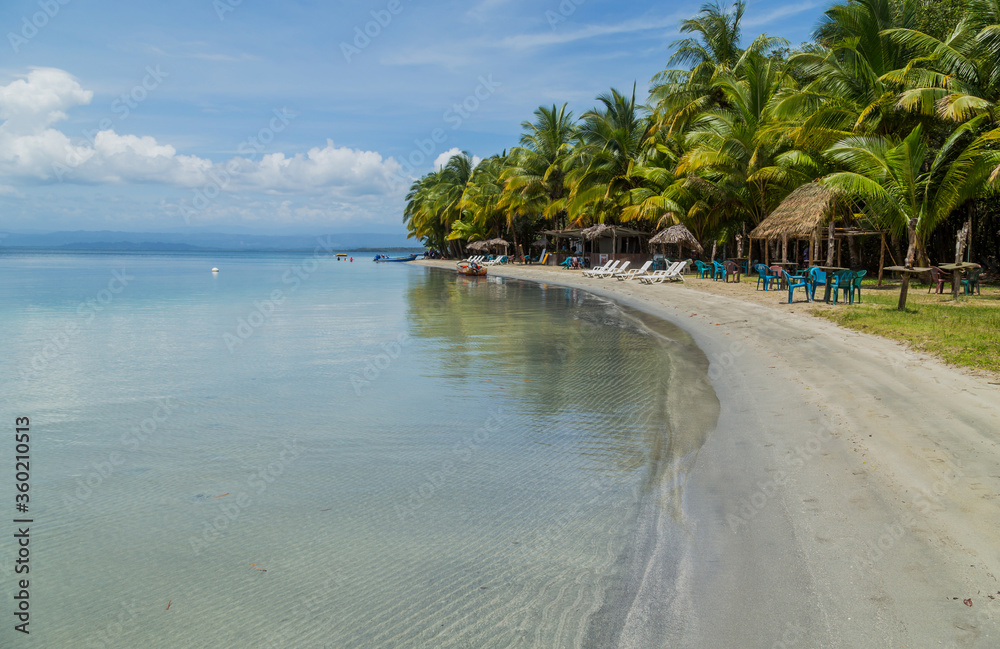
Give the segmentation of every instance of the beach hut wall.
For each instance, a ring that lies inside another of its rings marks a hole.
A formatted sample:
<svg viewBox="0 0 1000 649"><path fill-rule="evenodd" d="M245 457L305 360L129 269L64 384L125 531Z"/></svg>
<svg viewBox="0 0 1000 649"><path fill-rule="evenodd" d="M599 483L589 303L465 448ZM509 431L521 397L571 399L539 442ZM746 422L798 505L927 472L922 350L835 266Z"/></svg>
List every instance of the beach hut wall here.
<svg viewBox="0 0 1000 649"><path fill-rule="evenodd" d="M789 194L784 201L749 234L752 239L779 239L786 235L790 238L812 238L817 228L828 223L837 210L838 205L833 192L817 182L810 182L802 185Z"/></svg>
<svg viewBox="0 0 1000 649"><path fill-rule="evenodd" d="M678 224L664 230L653 236L649 241L650 244L678 244L703 253L703 247L684 225Z"/></svg>

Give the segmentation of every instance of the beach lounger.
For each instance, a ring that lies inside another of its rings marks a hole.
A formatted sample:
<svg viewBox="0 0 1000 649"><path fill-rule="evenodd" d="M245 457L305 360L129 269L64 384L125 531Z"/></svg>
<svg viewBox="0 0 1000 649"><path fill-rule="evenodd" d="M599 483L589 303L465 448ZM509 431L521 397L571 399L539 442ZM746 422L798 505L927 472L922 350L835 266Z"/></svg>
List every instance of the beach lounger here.
<svg viewBox="0 0 1000 649"><path fill-rule="evenodd" d="M674 281L678 280L683 281L683 271L687 265L686 261L673 262L667 270L657 271L647 276L638 278L643 282L648 284L657 283L661 283L666 280Z"/></svg>
<svg viewBox="0 0 1000 649"><path fill-rule="evenodd" d="M588 271L583 271L583 275L591 277L597 277L606 273L610 274L618 266L619 262L617 261L609 261L604 266L592 269Z"/></svg>
<svg viewBox="0 0 1000 649"><path fill-rule="evenodd" d="M653 264L652 260L651 260L644 263L642 267L637 269L632 269L625 272L616 274L615 277L620 281L624 281L647 275L649 267Z"/></svg>
<svg viewBox="0 0 1000 649"><path fill-rule="evenodd" d="M615 262L615 264L598 273L592 276L596 277L601 278L613 276L614 274L627 267L629 262Z"/></svg>
<svg viewBox="0 0 1000 649"><path fill-rule="evenodd" d="M624 261L618 268L614 270L610 273L601 275L601 277L616 277L620 274L626 273L630 263L629 261Z"/></svg>

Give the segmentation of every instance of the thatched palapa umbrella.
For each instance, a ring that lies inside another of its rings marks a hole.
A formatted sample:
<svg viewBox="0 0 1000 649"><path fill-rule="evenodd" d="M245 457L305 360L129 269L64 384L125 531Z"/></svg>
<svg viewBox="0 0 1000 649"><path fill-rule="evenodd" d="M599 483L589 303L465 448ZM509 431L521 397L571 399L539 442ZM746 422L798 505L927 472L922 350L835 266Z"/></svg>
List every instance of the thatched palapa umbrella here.
<svg viewBox="0 0 1000 649"><path fill-rule="evenodd" d="M676 244L678 247L678 256L681 256L681 250L682 246L695 250L700 253L703 252L703 247L684 225L678 224L664 230L653 236L649 241L650 244Z"/></svg>
<svg viewBox="0 0 1000 649"><path fill-rule="evenodd" d="M495 239L488 240L484 242L485 246L491 248L497 248L501 247L506 250L510 244L505 240L501 238L493 238Z"/></svg>
<svg viewBox="0 0 1000 649"><path fill-rule="evenodd" d="M819 247L818 234L820 226L827 223L832 225L838 206L835 193L816 181L802 185L790 193L781 204L750 233L751 239L782 239L782 260L787 262L787 247L788 239L809 239L815 249L812 259L816 259ZM842 210L847 206L840 204Z"/></svg>

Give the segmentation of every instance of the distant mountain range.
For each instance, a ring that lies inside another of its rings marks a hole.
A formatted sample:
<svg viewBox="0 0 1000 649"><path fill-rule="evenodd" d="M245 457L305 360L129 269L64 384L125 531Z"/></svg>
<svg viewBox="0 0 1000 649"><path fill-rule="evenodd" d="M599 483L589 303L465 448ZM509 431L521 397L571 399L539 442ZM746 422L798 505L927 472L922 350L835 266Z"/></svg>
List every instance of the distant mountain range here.
<svg viewBox="0 0 1000 649"><path fill-rule="evenodd" d="M297 235L290 236L222 233L163 233L104 231L65 231L40 234L12 233L0 233L0 249L55 249L111 251L272 251L312 251L322 242L324 246L339 251L379 250L422 250L420 244L401 235L370 233L346 233L315 236Z"/></svg>

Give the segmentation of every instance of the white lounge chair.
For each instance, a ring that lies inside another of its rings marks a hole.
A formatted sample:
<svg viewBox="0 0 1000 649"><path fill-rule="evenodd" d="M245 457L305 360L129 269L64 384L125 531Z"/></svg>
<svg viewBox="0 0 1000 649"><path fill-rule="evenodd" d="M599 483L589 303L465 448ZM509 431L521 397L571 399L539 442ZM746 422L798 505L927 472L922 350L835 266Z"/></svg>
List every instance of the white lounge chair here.
<svg viewBox="0 0 1000 649"><path fill-rule="evenodd" d="M630 261L625 261L618 268L611 273L604 276L609 277L617 277L621 274L625 274L628 272L627 270L630 265Z"/></svg>
<svg viewBox="0 0 1000 649"><path fill-rule="evenodd" d="M616 261L609 261L602 266L597 267L587 270L582 271L583 275L592 277L609 270L614 268L620 262Z"/></svg>
<svg viewBox="0 0 1000 649"><path fill-rule="evenodd" d="M652 260L645 262L641 268L629 270L623 273L620 272L614 275L620 282L647 275L649 267L653 264Z"/></svg>
<svg viewBox="0 0 1000 649"><path fill-rule="evenodd" d="M647 284L660 283L666 280L670 280L679 279L683 282L683 277L681 273L686 263L682 261L680 262L673 262L668 269L657 271L639 278L639 281Z"/></svg>
<svg viewBox="0 0 1000 649"><path fill-rule="evenodd" d="M615 261L614 263L610 265L591 274L592 277L601 278L610 276L622 268L619 261ZM627 262L624 262L624 265L627 265Z"/></svg>
<svg viewBox="0 0 1000 649"><path fill-rule="evenodd" d="M486 266L490 266L499 265L507 263L507 255L501 255L490 261L481 262L482 265Z"/></svg>

